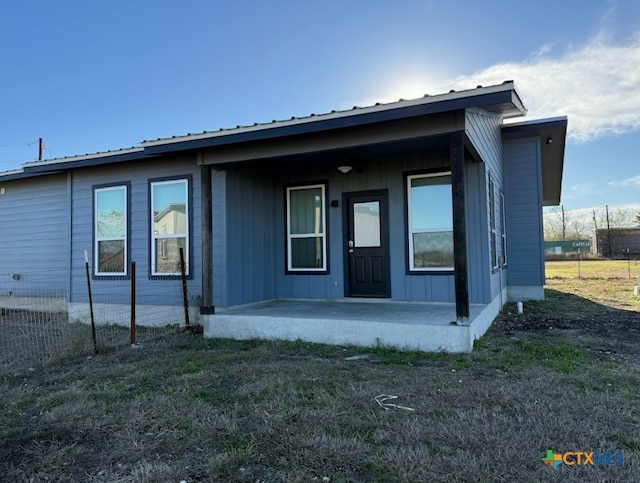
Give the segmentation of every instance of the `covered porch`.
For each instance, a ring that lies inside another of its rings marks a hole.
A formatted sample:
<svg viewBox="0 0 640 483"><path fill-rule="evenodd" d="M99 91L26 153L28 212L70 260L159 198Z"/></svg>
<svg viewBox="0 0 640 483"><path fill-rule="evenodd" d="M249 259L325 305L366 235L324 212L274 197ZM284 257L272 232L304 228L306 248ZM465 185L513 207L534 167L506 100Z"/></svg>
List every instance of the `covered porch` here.
<svg viewBox="0 0 640 483"><path fill-rule="evenodd" d="M348 299L326 300L276 299L234 307L203 317L204 335L208 337L243 339L259 339L304 340L310 342L343 345L395 347L404 350L441 351L458 353L472 351L474 340L484 334L501 308L498 303L486 304L470 304L469 321L461 325L456 322L456 307L454 303L401 302L384 299Z"/></svg>

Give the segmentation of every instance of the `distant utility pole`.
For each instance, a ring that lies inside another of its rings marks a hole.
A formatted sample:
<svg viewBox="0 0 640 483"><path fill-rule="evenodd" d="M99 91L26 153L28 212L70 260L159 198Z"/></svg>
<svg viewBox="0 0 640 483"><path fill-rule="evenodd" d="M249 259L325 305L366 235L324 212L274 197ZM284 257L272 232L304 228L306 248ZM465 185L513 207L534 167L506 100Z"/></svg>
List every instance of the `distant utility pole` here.
<svg viewBox="0 0 640 483"><path fill-rule="evenodd" d="M39 140L39 151L38 160L41 161L42 159L44 143L43 142L43 138L40 137Z"/></svg>
<svg viewBox="0 0 640 483"><path fill-rule="evenodd" d="M612 245L610 227L609 213L608 209L608 205L605 205L606 211L607 234L608 242L608 255L611 256L612 252Z"/></svg>
<svg viewBox="0 0 640 483"><path fill-rule="evenodd" d="M562 240L565 241L566 239L566 227L565 214L565 210L563 205L561 205L562 217Z"/></svg>
<svg viewBox="0 0 640 483"><path fill-rule="evenodd" d="M598 230L598 226L596 214L596 210L594 208L592 211L592 219L594 224L595 230L595 238L593 242L595 245L595 251L594 253L598 254L601 247L600 239L599 237Z"/></svg>

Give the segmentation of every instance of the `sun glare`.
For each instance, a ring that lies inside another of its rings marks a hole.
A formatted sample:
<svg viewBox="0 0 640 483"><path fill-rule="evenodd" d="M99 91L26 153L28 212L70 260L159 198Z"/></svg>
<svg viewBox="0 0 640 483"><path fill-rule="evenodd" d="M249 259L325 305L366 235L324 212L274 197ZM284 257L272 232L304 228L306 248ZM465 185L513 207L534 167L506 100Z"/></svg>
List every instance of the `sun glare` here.
<svg viewBox="0 0 640 483"><path fill-rule="evenodd" d="M442 79L438 79L421 73L422 74L395 75L382 84L380 91L388 103L402 99L408 100L421 98L428 94L431 95L441 94L445 92Z"/></svg>

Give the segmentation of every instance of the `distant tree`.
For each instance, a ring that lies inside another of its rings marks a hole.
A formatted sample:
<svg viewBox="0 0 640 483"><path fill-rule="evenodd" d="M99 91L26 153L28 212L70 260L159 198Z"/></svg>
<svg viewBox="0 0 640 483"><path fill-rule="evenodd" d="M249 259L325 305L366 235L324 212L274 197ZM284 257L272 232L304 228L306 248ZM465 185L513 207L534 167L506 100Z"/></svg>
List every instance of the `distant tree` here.
<svg viewBox="0 0 640 483"><path fill-rule="evenodd" d="M584 218L576 218L570 220L568 224L567 233L567 237L570 239L586 239L590 237L590 229L586 222L585 222Z"/></svg>
<svg viewBox="0 0 640 483"><path fill-rule="evenodd" d="M124 216L122 212L111 209L112 210L98 214L98 219L97 223L98 227L98 235L102 237L118 237L123 235L125 227Z"/></svg>
<svg viewBox="0 0 640 483"><path fill-rule="evenodd" d="M568 222L566 212L563 206L551 209L544 215L544 239L547 241L558 241L566 239L567 223Z"/></svg>
<svg viewBox="0 0 640 483"><path fill-rule="evenodd" d="M609 226L612 228L622 228L629 227L633 226L634 222L634 211L630 209L619 208L609 211Z"/></svg>
<svg viewBox="0 0 640 483"><path fill-rule="evenodd" d="M586 239L590 237L591 226L585 220L584 216L579 216L561 207L551 209L545 212L544 217L544 239L547 241L556 241L582 239Z"/></svg>
<svg viewBox="0 0 640 483"><path fill-rule="evenodd" d="M640 227L640 212L636 214L635 218L635 222L638 227Z"/></svg>

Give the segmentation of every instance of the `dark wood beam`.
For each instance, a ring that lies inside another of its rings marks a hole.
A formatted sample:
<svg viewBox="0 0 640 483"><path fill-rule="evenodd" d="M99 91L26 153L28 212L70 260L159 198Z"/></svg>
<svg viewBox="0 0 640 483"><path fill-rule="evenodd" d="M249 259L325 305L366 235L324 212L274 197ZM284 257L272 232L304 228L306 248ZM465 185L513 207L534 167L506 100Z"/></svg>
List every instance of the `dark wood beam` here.
<svg viewBox="0 0 640 483"><path fill-rule="evenodd" d="M202 314L213 314L215 310L213 302L213 283L212 279L213 275L212 238L212 191L211 166L205 165L201 165L201 171L200 175L201 183L201 240L202 272L202 302L200 310ZM201 162L201 153L198 161Z"/></svg>
<svg viewBox="0 0 640 483"><path fill-rule="evenodd" d="M463 130L451 134L450 147L450 155L452 179L453 229L455 294L456 314L457 323L463 325L469 323L468 262L467 264L465 199L464 180L464 142L465 134Z"/></svg>

